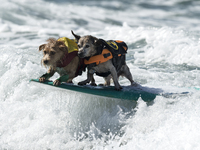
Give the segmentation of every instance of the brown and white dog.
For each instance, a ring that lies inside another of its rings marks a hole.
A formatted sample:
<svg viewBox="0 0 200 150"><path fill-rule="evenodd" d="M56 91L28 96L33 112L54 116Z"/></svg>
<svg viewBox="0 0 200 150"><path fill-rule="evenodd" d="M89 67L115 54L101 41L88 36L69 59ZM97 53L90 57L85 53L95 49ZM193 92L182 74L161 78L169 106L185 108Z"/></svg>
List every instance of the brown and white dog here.
<svg viewBox="0 0 200 150"><path fill-rule="evenodd" d="M119 76L123 75L124 76L131 82L131 85L135 85L135 83L132 78L129 68L126 64L125 59L125 51L123 54L119 54L115 55L115 51L109 53L109 50L111 50L114 48L109 48L108 43L101 39L99 39L90 35L84 36L82 37L73 33L73 30L72 33L78 42L78 47L79 51L78 52L78 56L85 59L85 61L84 61L87 66L88 71L87 74L87 79L83 81L78 83L80 85L84 85L88 83L93 80L93 74L95 73L98 75L103 76L106 82L105 85L110 85L110 80L112 76L113 82L114 80L115 89L118 90L122 89L118 81ZM93 62L89 64L86 64L87 60L90 60L94 58L100 58L96 56L105 57L105 62L99 61L100 62L95 62L95 66ZM127 46L123 41L119 41L125 45L126 46L119 46L120 47L123 49L127 50ZM107 51L103 54L101 54L103 50L106 46L106 48L108 47ZM115 44L113 47L115 46L118 48L116 44L112 42L109 42Z"/></svg>
<svg viewBox="0 0 200 150"><path fill-rule="evenodd" d="M57 40L53 38L50 38L46 41L48 42L47 44L43 44L39 46L39 51L43 50L43 57L41 61L41 62L44 66L49 68L46 74L42 75L39 79L40 82L44 82L54 75L55 71L56 72L60 75L60 78L56 79L53 83L53 85L58 86L62 83L60 82L66 82L71 83L73 78L74 78L78 75L80 75L84 69L84 67L82 59L78 57L78 47L76 50L69 53L69 49L66 45L64 40L71 40L69 39L64 37L64 39L61 38L61 40L59 39ZM74 44L75 49L77 46L78 45L74 42L75 46Z"/></svg>

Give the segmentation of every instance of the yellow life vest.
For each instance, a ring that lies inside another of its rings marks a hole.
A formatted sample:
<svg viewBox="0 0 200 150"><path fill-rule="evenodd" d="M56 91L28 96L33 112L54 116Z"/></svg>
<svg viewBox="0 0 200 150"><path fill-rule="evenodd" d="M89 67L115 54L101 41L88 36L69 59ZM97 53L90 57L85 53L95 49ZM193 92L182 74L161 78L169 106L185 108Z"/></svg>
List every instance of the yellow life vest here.
<svg viewBox="0 0 200 150"><path fill-rule="evenodd" d="M70 39L66 37L61 37L63 38L59 38L58 41L63 41L66 46L68 47L68 51L61 60L62 61L58 61L56 65L59 69L60 68L67 66L70 63L73 58L77 56L78 51L78 47L76 41L77 40ZM78 66L76 71L75 76L81 75L84 70L85 72L86 65L85 67L84 60L82 59L80 59L80 62Z"/></svg>
<svg viewBox="0 0 200 150"><path fill-rule="evenodd" d="M64 43L68 48L68 53L70 53L74 51L78 51L78 47L76 41L77 40L73 40L66 37L61 37L63 38L59 38L58 41L63 41Z"/></svg>

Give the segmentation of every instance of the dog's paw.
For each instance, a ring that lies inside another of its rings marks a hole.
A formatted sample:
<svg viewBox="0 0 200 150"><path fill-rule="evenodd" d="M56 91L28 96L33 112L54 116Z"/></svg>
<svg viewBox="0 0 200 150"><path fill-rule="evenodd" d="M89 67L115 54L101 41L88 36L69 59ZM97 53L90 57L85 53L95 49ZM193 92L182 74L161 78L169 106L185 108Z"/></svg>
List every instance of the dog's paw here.
<svg viewBox="0 0 200 150"><path fill-rule="evenodd" d="M115 87L115 90L119 91L124 88L121 87L121 86L119 87Z"/></svg>
<svg viewBox="0 0 200 150"><path fill-rule="evenodd" d="M77 84L82 86L87 84L84 82L80 82Z"/></svg>
<svg viewBox="0 0 200 150"><path fill-rule="evenodd" d="M133 82L132 81L131 86L135 86L135 87L139 86L139 84L135 82Z"/></svg>
<svg viewBox="0 0 200 150"><path fill-rule="evenodd" d="M43 77L40 77L39 80L39 82L43 83L44 82L47 80Z"/></svg>
<svg viewBox="0 0 200 150"><path fill-rule="evenodd" d="M72 84L74 83L71 81L66 82Z"/></svg>
<svg viewBox="0 0 200 150"><path fill-rule="evenodd" d="M55 80L53 83L54 86L58 86L62 83L58 80Z"/></svg>
<svg viewBox="0 0 200 150"><path fill-rule="evenodd" d="M89 85L93 86L97 86L97 84L96 83L92 83Z"/></svg>

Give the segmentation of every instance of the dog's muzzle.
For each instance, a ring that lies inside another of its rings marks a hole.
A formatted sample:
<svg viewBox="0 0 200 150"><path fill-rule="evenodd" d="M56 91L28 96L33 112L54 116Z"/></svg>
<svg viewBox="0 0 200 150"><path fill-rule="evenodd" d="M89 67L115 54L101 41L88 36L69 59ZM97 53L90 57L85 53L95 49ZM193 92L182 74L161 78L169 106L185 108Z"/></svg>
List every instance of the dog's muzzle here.
<svg viewBox="0 0 200 150"><path fill-rule="evenodd" d="M44 60L43 62L45 65L48 64L48 60Z"/></svg>
<svg viewBox="0 0 200 150"><path fill-rule="evenodd" d="M84 58L84 53L79 51L78 54L78 55L80 58Z"/></svg>

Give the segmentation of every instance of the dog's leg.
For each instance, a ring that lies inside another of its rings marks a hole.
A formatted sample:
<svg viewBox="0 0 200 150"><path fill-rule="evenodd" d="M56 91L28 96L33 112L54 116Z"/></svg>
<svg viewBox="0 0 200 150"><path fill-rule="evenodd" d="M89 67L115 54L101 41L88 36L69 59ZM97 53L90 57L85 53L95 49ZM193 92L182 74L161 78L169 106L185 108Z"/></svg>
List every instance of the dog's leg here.
<svg viewBox="0 0 200 150"><path fill-rule="evenodd" d="M132 83L130 84L134 86L135 84L134 79L133 81L132 75L128 66L126 64L122 66L122 72L123 72L125 77Z"/></svg>
<svg viewBox="0 0 200 150"><path fill-rule="evenodd" d="M58 86L63 82L67 82L69 79L69 75L67 74L65 75L64 75L57 79L53 82L53 85Z"/></svg>
<svg viewBox="0 0 200 150"><path fill-rule="evenodd" d="M42 83L46 81L51 77L54 75L55 71L51 66L45 75L44 73L39 79L39 82L43 82Z"/></svg>
<svg viewBox="0 0 200 150"><path fill-rule="evenodd" d="M115 89L118 91L122 89L122 87L120 85L118 81L118 78L116 70L114 66L113 65L110 69L111 75L112 75L115 86Z"/></svg>
<svg viewBox="0 0 200 150"><path fill-rule="evenodd" d="M96 86L97 86L95 82L95 80L92 74L91 84L89 85Z"/></svg>
<svg viewBox="0 0 200 150"><path fill-rule="evenodd" d="M72 80L74 78L75 74L75 72L70 72L72 73L66 74L61 76L53 82L53 85L58 86L63 82L72 83L73 83Z"/></svg>
<svg viewBox="0 0 200 150"><path fill-rule="evenodd" d="M94 74L89 73L89 70L87 73L87 79L83 81L78 83L78 85L85 85L91 81L92 80L94 80L93 75Z"/></svg>
<svg viewBox="0 0 200 150"><path fill-rule="evenodd" d="M106 76L108 77L104 77L105 82L104 86L110 86L110 81L112 77L111 75Z"/></svg>

